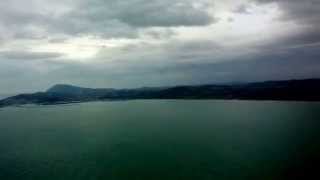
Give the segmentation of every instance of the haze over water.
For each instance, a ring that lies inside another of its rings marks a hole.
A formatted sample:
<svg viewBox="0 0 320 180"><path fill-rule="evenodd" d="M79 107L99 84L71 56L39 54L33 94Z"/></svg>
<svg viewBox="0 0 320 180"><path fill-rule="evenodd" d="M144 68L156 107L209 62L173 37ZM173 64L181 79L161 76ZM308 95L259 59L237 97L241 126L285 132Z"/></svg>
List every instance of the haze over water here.
<svg viewBox="0 0 320 180"><path fill-rule="evenodd" d="M13 107L0 109L0 179L50 180L75 179L160 179L273 179L298 178L313 170L315 164L319 158L318 153L320 149L319 135L320 125L318 121L320 116L320 104L303 102L249 101L217 101L213 100L201 101L154 100L146 101L133 101L103 102L56 106L41 106L17 108Z"/></svg>

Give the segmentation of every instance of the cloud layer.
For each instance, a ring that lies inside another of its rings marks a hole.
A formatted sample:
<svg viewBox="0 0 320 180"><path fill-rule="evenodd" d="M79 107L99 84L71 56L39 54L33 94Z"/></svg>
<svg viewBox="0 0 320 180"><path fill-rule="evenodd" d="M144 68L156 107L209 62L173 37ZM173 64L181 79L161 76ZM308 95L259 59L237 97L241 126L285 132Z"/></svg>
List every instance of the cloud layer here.
<svg viewBox="0 0 320 180"><path fill-rule="evenodd" d="M320 45L320 2L316 0L242 0L236 1L228 0L224 1L212 0L130 0L126 1L114 0L1 0L0 5L0 93L43 90L56 83L66 83L91 87L121 87L162 86L182 84L215 83L300 78L313 78L320 77L319 49Z"/></svg>

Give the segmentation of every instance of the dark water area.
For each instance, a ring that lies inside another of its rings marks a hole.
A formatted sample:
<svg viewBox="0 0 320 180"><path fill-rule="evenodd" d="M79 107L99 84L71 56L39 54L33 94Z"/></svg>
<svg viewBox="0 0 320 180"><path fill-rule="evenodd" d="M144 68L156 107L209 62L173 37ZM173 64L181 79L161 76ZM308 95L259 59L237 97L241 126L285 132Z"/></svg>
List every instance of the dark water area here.
<svg viewBox="0 0 320 180"><path fill-rule="evenodd" d="M308 179L307 175L317 175L320 159L320 103L267 101L217 101L213 100L203 101L156 100L142 101L103 102L56 106L49 106L13 107L0 109L0 180L68 180L72 179L85 180L107 179L112 180L132 179L161 180L191 179L195 180L210 179L222 180L227 179Z"/></svg>

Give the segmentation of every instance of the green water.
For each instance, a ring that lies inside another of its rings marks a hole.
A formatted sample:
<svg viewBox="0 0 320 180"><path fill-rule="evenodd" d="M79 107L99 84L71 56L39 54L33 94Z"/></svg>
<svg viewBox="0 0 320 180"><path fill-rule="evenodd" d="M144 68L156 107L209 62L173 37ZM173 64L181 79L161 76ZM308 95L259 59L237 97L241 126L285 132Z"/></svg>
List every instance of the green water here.
<svg viewBox="0 0 320 180"><path fill-rule="evenodd" d="M196 180L207 179L292 179L303 176L314 171L319 161L320 143L319 136L320 124L320 103L294 102L248 101L180 101L168 100L156 101L133 101L88 103L62 106L46 106L0 109L0 180L80 180L113 179L117 180L128 179L164 180L177 179L192 179Z"/></svg>

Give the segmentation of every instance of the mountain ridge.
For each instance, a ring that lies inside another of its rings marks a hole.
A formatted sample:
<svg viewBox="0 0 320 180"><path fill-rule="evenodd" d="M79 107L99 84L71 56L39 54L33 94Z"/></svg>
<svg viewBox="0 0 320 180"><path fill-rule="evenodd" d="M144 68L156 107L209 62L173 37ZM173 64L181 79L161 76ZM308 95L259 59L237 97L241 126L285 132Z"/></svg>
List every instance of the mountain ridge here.
<svg viewBox="0 0 320 180"><path fill-rule="evenodd" d="M304 101L320 101L320 79L306 79L302 80L292 80L270 81L247 83L240 83L232 85L211 84L203 85L187 85L171 87L148 87L132 89L95 88L87 88L64 84L57 84L51 87L46 92L38 92L30 94L22 94L0 100L0 107L12 106L30 104L49 105L56 104L95 101L120 100L145 99L220 99L259 100L281 100Z"/></svg>

